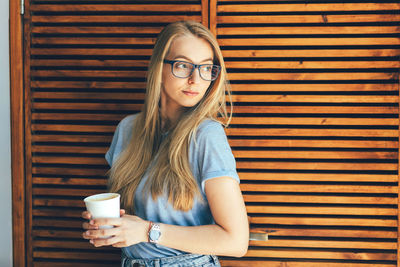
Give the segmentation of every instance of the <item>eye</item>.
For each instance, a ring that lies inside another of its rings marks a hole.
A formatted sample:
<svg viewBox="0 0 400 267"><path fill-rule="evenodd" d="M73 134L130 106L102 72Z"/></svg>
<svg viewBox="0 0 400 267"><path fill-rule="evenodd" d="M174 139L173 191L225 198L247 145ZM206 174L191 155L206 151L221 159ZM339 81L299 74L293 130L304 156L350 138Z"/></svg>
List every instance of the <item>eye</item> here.
<svg viewBox="0 0 400 267"><path fill-rule="evenodd" d="M203 67L203 71L210 72L212 71L213 65L204 65Z"/></svg>
<svg viewBox="0 0 400 267"><path fill-rule="evenodd" d="M188 69L190 68L190 64L183 62L177 62L175 66L176 68L183 69Z"/></svg>

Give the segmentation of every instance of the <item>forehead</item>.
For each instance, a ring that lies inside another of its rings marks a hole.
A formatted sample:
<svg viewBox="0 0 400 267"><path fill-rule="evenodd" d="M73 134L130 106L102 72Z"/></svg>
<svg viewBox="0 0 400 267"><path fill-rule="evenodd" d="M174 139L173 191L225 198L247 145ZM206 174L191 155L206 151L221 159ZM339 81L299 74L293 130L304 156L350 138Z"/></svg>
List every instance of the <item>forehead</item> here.
<svg viewBox="0 0 400 267"><path fill-rule="evenodd" d="M167 55L170 59L174 59L178 56L184 56L189 59L193 62L198 63L196 62L201 62L207 59L213 58L214 55L212 47L209 42L204 39L198 37L192 36L181 36L174 39L171 44L168 55Z"/></svg>

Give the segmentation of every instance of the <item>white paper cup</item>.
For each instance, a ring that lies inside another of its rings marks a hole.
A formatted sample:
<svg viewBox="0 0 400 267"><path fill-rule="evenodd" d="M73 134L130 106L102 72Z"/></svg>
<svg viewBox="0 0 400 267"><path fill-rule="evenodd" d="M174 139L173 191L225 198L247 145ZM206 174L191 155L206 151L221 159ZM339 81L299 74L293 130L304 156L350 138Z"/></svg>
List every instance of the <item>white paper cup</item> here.
<svg viewBox="0 0 400 267"><path fill-rule="evenodd" d="M87 210L92 214L92 219L105 218L120 218L120 195L117 193L102 193L86 197L84 200ZM100 229L106 229L113 228L113 226L100 226Z"/></svg>

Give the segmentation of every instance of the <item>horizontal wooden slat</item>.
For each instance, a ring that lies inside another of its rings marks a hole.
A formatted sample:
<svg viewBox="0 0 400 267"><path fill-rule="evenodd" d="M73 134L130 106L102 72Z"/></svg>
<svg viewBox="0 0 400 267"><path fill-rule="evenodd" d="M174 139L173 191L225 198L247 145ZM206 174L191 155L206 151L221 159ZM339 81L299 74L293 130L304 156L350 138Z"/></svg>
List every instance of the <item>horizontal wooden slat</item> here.
<svg viewBox="0 0 400 267"><path fill-rule="evenodd" d="M34 267L69 267L76 264L76 262L74 261L54 262L55 261L51 260L47 262L42 260L43 261L35 261L33 264ZM98 262L91 262L85 261L85 267L115 267L117 263L118 265L120 261L121 260L114 260L116 261L112 263Z"/></svg>
<svg viewBox="0 0 400 267"><path fill-rule="evenodd" d="M354 226L361 227L359 226L382 227L397 227L397 219L372 219L338 218L330 217L328 218L324 217L320 218L304 217L295 217L273 216L263 216L261 217L251 217L251 223L260 224L267 224L290 225L310 225L333 226Z"/></svg>
<svg viewBox="0 0 400 267"><path fill-rule="evenodd" d="M73 260L89 260L106 261L110 262L111 261L120 261L121 257L120 254L116 253L117 252L109 253L105 253L87 252L83 251L77 252L63 251L59 252L53 251L34 251L33 253L33 257L36 258L55 259L66 260L64 259Z"/></svg>
<svg viewBox="0 0 400 267"><path fill-rule="evenodd" d="M307 26L299 25L288 27L280 26L282 27L270 26L266 27L258 26L254 25L232 27L223 27L222 25L217 28L217 35L254 35L254 33L261 35L294 35L309 34L311 35L322 34L326 35L331 34L379 34L398 33L399 30L397 26L337 26L325 25L321 24L321 26ZM53 29L42 27L36 27L36 32L51 33ZM78 32L79 29L72 27L67 28L74 32ZM119 28L115 29L117 30L124 31ZM62 33L65 28L61 28ZM100 31L105 28L99 28Z"/></svg>
<svg viewBox="0 0 400 267"><path fill-rule="evenodd" d="M394 125L398 125L400 119L396 118L331 118L327 117L323 118L291 117L290 118L284 117L240 117L236 116L231 120L231 124L244 124L267 125L325 125L380 125L385 126Z"/></svg>
<svg viewBox="0 0 400 267"><path fill-rule="evenodd" d="M119 100L130 99L140 100L144 99L145 95L144 93L133 93L129 92L125 93L104 93L100 94L95 92L89 92L85 93L81 92L68 93L62 92L36 92L32 93L32 98L38 98L47 99L45 98L54 99L121 99Z"/></svg>
<svg viewBox="0 0 400 267"><path fill-rule="evenodd" d="M393 22L400 21L400 16L397 14L361 14L339 15L324 14L318 15L295 15L297 14L289 15L273 15L263 16L259 15L225 16L222 14L217 17L217 24L230 23L235 23L239 24L246 23L291 23L295 24L302 23L357 23L380 22ZM263 10L263 12L267 12L267 10Z"/></svg>
<svg viewBox="0 0 400 267"><path fill-rule="evenodd" d="M289 162L285 161L281 162L245 162L237 161L237 167L241 169L249 168L252 169L272 169L295 170L349 170L356 171L354 170L367 171L395 171L397 168L397 164L389 163L363 163L319 162ZM80 164L103 165L107 164L103 157L98 157L94 158L88 157L64 156L60 157L48 156L35 156L31 159L33 163L51 164Z"/></svg>
<svg viewBox="0 0 400 267"><path fill-rule="evenodd" d="M324 251L309 250L295 249L280 249L250 249L245 256L248 257L270 257L295 258L318 259L328 259L363 260L396 260L396 253L394 252L383 253L365 252L346 252Z"/></svg>
<svg viewBox="0 0 400 267"><path fill-rule="evenodd" d="M280 50L273 49L255 50L223 50L222 52L225 58L234 57L269 57L273 58L301 57L323 57L321 56L327 57L392 57L400 55L400 51L393 49L369 49L324 49ZM152 49L131 49L127 48L123 49L103 48L90 49L74 48L31 48L31 55L77 55L81 56L84 55L91 56L95 55L100 56L150 56Z"/></svg>
<svg viewBox="0 0 400 267"><path fill-rule="evenodd" d="M316 45L320 46L343 45L400 45L400 39L391 37L361 38L353 38L340 37L332 38L326 37L324 38L239 38L220 38L218 42L223 46L243 46L247 45L256 46L299 46ZM114 38L106 37L77 37L73 38L63 37L36 37L32 39L32 44L61 45L71 45L75 44L86 45L91 45L95 44L104 45L153 45L155 42L155 37L151 38L118 37Z"/></svg>
<svg viewBox="0 0 400 267"><path fill-rule="evenodd" d="M268 193L263 194L251 195L244 193L243 197L244 197L245 202L254 202L285 203L304 203L327 204L361 204L365 205L369 204L384 205L397 205L398 198L392 197L382 197L342 196L330 196L310 195L280 194L272 194L268 195Z"/></svg>
<svg viewBox="0 0 400 267"><path fill-rule="evenodd" d="M255 105L242 106L234 105L234 113L268 113L275 114L273 113L287 114L306 113L317 114L319 113L326 114L324 113L335 114L396 114L397 117L398 107L392 106L377 105L371 106L357 106L355 103L351 106L310 106L307 102L307 104L298 105L294 106L278 106L274 105L254 106Z"/></svg>
<svg viewBox="0 0 400 267"><path fill-rule="evenodd" d="M107 182L106 178L104 179L83 178L72 178L46 177L34 177L33 180L33 184L39 185L37 184L58 185L70 185L89 186L106 186Z"/></svg>
<svg viewBox="0 0 400 267"><path fill-rule="evenodd" d="M397 242L389 242L367 241L337 241L313 240L284 240L270 239L267 241L250 241L250 246L280 247L286 247L309 248L326 248L330 249L335 248L341 248L364 249L368 249L383 250L381 249L393 250L397 249Z"/></svg>
<svg viewBox="0 0 400 267"><path fill-rule="evenodd" d="M56 121L63 120L70 120L85 121L89 120L90 121L101 121L112 120L118 122L123 119L126 115L124 114L95 114L75 113L33 113L32 115L32 119L35 120L52 120ZM81 95L82 98L85 98L85 95ZM107 96L107 94L104 95Z"/></svg>
<svg viewBox="0 0 400 267"><path fill-rule="evenodd" d="M252 231L268 233L269 236L276 236L278 239L280 236L293 237L314 237L353 238L366 238L370 239L377 238L392 239L394 242L397 238L397 231L392 229L384 229L376 230L372 228L363 230L359 229L347 229L339 228L341 229L329 228L331 229L323 228L316 228L312 226L297 228L294 226L284 226L284 228L276 226L272 227L265 228L252 228ZM254 219L250 218L251 222Z"/></svg>
<svg viewBox="0 0 400 267"><path fill-rule="evenodd" d="M118 37L114 38L110 37L77 37L73 38L63 37L36 37L31 39L32 44L36 44L41 45L39 44L54 45L68 45L72 44L87 45L87 44L91 45L95 44L102 45L154 45L156 37L151 38L147 38L143 37L144 38L126 37Z"/></svg>
<svg viewBox="0 0 400 267"><path fill-rule="evenodd" d="M51 135L49 134L45 135L41 134L37 134L33 136L32 137L32 141L35 142L83 142L87 143L98 142L104 142L110 144L111 141L113 136L111 135L58 135Z"/></svg>
<svg viewBox="0 0 400 267"><path fill-rule="evenodd" d="M33 167L32 170L32 174L42 174L51 175L64 176L68 175L89 176L104 176L108 170L109 168L108 166L103 169L96 168L81 168L83 167L76 168L72 168L72 166L70 167ZM96 191L98 193L102 193L97 191ZM96 193L91 193L94 194Z"/></svg>
<svg viewBox="0 0 400 267"><path fill-rule="evenodd" d="M329 46L336 45L340 46L349 45L396 45L400 44L400 38L387 37L367 38L349 38L341 37L331 38L328 37L324 38L220 38L217 42L222 46L298 46L298 47L311 45L314 46Z"/></svg>
<svg viewBox="0 0 400 267"><path fill-rule="evenodd" d="M282 151L272 150L254 151L248 150L244 151L240 150L234 150L233 153L236 159L245 158L253 158L266 159L270 158L277 159L338 159L392 159L394 160L398 158L397 152L369 152L347 151L298 151L288 150Z"/></svg>
<svg viewBox="0 0 400 267"><path fill-rule="evenodd" d="M311 106L307 105L301 106L234 106L234 113L270 113L291 114L302 113L319 114L317 113L330 114L396 114L398 108L393 106L354 106ZM35 102L31 106L36 109L68 110L99 110L106 111L111 110L126 111L130 113L134 113L139 112L143 104L110 103L57 103Z"/></svg>
<svg viewBox="0 0 400 267"><path fill-rule="evenodd" d="M113 88L124 89L145 89L146 87L145 82L113 82L91 81L31 81L31 88L80 88L103 89L109 89ZM388 85L383 85L378 88L391 87ZM57 60L63 63L64 61ZM46 62L50 62L47 59ZM97 62L102 62L101 60ZM389 90L391 89L386 89Z"/></svg>
<svg viewBox="0 0 400 267"><path fill-rule="evenodd" d="M55 125L37 124L33 124L32 126L32 130L37 131L58 131L65 132L63 131L72 132L114 132L115 128L115 126L103 125L65 125L59 124Z"/></svg>
<svg viewBox="0 0 400 267"><path fill-rule="evenodd" d="M338 91L342 92L365 91L397 91L397 83L381 83L379 84L231 84L231 91L262 91L267 92L278 91L280 92L285 91L289 92L293 91L316 92L320 91L323 92L334 92ZM47 88L51 89L62 88L70 88L111 89L143 89L143 91L146 87L145 83L141 82L112 82L90 81L31 81L31 88ZM71 61L66 62L65 60L52 60L55 65L62 64L67 64ZM102 65L102 61L95 61ZM46 62L50 62L47 59ZM84 63L84 60L80 61Z"/></svg>
<svg viewBox="0 0 400 267"><path fill-rule="evenodd" d="M81 60L73 59L62 59L64 60L56 59L50 59L46 60L40 59L31 59L31 67L57 66L77 66L110 67L114 67L118 68L125 67L148 67L150 61L146 60L125 60L121 59L109 60L95 60L91 59L86 60L82 59ZM48 84L54 81L32 81L31 83L32 85L37 84ZM114 82L114 84L124 85L125 83L118 82ZM78 82L72 82L73 83L80 83ZM143 86L146 85L142 82ZM388 61L389 65L391 61ZM63 87L66 87L64 83ZM71 82L67 82L70 84Z"/></svg>
<svg viewBox="0 0 400 267"><path fill-rule="evenodd" d="M332 73L326 72L324 73L229 73L227 77L231 80L258 80L267 81L284 80L282 81L291 80L319 80L323 81L332 80L390 80L397 79L399 73L393 72L382 73L380 72L357 72L353 73L343 72L338 72ZM40 71L40 75L57 75L49 71ZM64 71L65 75L70 72ZM88 75L93 72L88 71ZM135 75L139 76L139 71ZM123 77L124 74L119 74ZM93 73L97 73L95 70ZM110 75L111 72L106 75Z"/></svg>
<svg viewBox="0 0 400 267"><path fill-rule="evenodd" d="M254 71L265 68L270 69L355 69L359 70L366 69L391 68L399 68L400 62L396 61L280 61L282 62L274 61L250 61L246 62L240 61L230 61L226 62L226 68L247 68L254 69Z"/></svg>
<svg viewBox="0 0 400 267"><path fill-rule="evenodd" d="M362 215L385 216L397 216L397 208L369 207L331 207L327 206L321 207L299 206L285 206L281 205L277 206L259 205L247 205L246 208L248 213L276 214L296 214L325 215Z"/></svg>
<svg viewBox="0 0 400 267"><path fill-rule="evenodd" d="M38 16L34 15L32 18L32 23L103 23L107 20L107 23L143 23L145 22L154 23L155 19L155 16L131 15L122 16L108 15L101 16L97 15L85 15L73 16L69 15L65 16L58 15L48 16ZM187 20L191 20L201 22L201 16L194 14L186 14L184 15L161 15L157 16L157 23L170 23L176 21Z"/></svg>
<svg viewBox="0 0 400 267"><path fill-rule="evenodd" d="M225 63L227 68L248 68L256 70L265 68L272 69L359 69L395 68L399 68L400 64L398 61L378 61L373 61L226 61ZM66 60L40 60L31 60L31 66L39 67L50 66L88 66L99 67L97 66L106 67L148 67L149 63L147 60ZM32 81L32 83L38 83L38 81ZM361 86L352 84L353 88L355 86ZM329 85L333 87L336 85Z"/></svg>
<svg viewBox="0 0 400 267"><path fill-rule="evenodd" d="M292 12L329 11L366 11L389 10L396 10L400 8L399 3L325 3L304 3L300 4L293 3L289 4L245 4L223 5L217 5L217 12L278 12L283 11L288 12Z"/></svg>
<svg viewBox="0 0 400 267"><path fill-rule="evenodd" d="M104 190L102 189L89 189L69 188L33 188L32 193L34 195L42 195L63 196L75 196L84 197L104 192Z"/></svg>
<svg viewBox="0 0 400 267"><path fill-rule="evenodd" d="M101 70L32 70L31 75L35 77L67 77L65 76L72 77L113 77L111 78L120 77L125 77L129 78L138 77L145 77L147 72L136 70L138 71L133 71L119 70L121 71Z"/></svg>
<svg viewBox="0 0 400 267"><path fill-rule="evenodd" d="M32 157L32 162L35 163L40 163L55 164L59 163L60 164L84 164L103 165L107 163L103 157L94 158L92 157L78 157L74 156L74 157L65 156L59 157L51 156L45 157L47 156L36 156Z"/></svg>
<svg viewBox="0 0 400 267"><path fill-rule="evenodd" d="M396 141L385 141L351 140L318 140L276 139L230 139L229 143L231 147L248 147L250 148L255 147L259 148L266 147L291 147L320 148L331 148L335 149L346 148L357 148L374 149L378 148L387 149L397 149L399 143Z"/></svg>
<svg viewBox="0 0 400 267"><path fill-rule="evenodd" d="M139 4L114 4L110 5L104 4L99 5L79 4L70 5L66 4L60 5L47 5L43 4L41 5L31 5L29 10L36 12L40 11L51 12L65 12L69 11L82 12L87 11L96 14L96 12L105 11L116 12L121 11L128 12L126 11L143 12L147 11L154 12L159 11L180 12L201 12L201 5L197 5L193 4L192 5L184 4L153 4L149 5Z"/></svg>
<svg viewBox="0 0 400 267"><path fill-rule="evenodd" d="M152 49L146 49L142 48L138 49L133 49L125 48L127 49L104 48L89 49L75 48L31 48L31 55L49 55L53 56L58 55L72 55L83 56L81 55L92 56L94 55L101 56L150 56L152 52Z"/></svg>
<svg viewBox="0 0 400 267"><path fill-rule="evenodd" d="M319 193L357 193L372 194L376 193L387 194L397 194L398 190L397 186L371 185L331 185L327 184L323 185L317 184L256 184L247 184L241 183L240 187L242 191L261 192L296 192Z"/></svg>
<svg viewBox="0 0 400 267"><path fill-rule="evenodd" d="M325 260L322 262L301 260L303 261L294 261L285 259L279 260L270 260L267 258L258 260L243 258L235 260L233 259L227 259L221 258L220 261L223 266L248 267L250 266L255 267L266 267L264 266L273 267L282 267L282 263L286 267L319 267L323 265L325 267L395 267L396 265L395 263L389 264L378 264L374 262L373 264L367 262L365 263L333 262L329 262ZM59 267L64 267L63 265Z"/></svg>
<svg viewBox="0 0 400 267"><path fill-rule="evenodd" d="M163 27L136 26L119 27L121 26L110 25L105 27L103 26L91 27L93 26L86 27L74 26L60 26L56 27L40 26L36 26L32 29L32 33L39 34L105 34L109 33L118 34L133 34L131 33L140 34L156 34L160 33ZM391 32L392 27L376 27L379 28L385 29L386 32ZM373 31L373 27L366 27L369 29L366 31ZM360 27L361 31L363 27Z"/></svg>
<svg viewBox="0 0 400 267"><path fill-rule="evenodd" d="M316 173L284 173L270 172L266 173L254 172L239 172L241 180L264 181L262 180L279 181L331 181L364 182L397 182L397 175L361 174L338 174Z"/></svg>
<svg viewBox="0 0 400 267"><path fill-rule="evenodd" d="M289 150L283 151L272 150L254 151L248 150L244 151L240 150L234 150L233 153L236 158L267 158L310 159L397 159L397 152L371 152L349 151L296 151ZM32 146L32 152L53 153L58 153L62 151L62 153L93 153L103 155L107 152L108 148L106 147L90 147L68 146Z"/></svg>
<svg viewBox="0 0 400 267"><path fill-rule="evenodd" d="M237 136L322 136L326 137L330 136L334 137L336 136L345 137L347 136L352 137L356 136L371 137L397 137L397 130L387 130L365 129L361 130L341 129L287 129L283 128L277 129L269 128L271 129L261 129L229 128L225 131L227 131L228 135Z"/></svg>
<svg viewBox="0 0 400 267"><path fill-rule="evenodd" d="M115 103L83 103L85 104L79 103L46 103L34 102L32 105L33 108L37 109L41 109L64 110L100 110L104 111L111 110L121 111L125 110L131 112L138 111L142 108L143 104L137 104Z"/></svg>
<svg viewBox="0 0 400 267"><path fill-rule="evenodd" d="M310 49L292 50L284 49L280 50L272 49L241 49L234 49L224 50L224 46L222 52L225 58L237 57L252 58L261 58L265 57L272 58L280 58L303 57L316 57L320 58L333 57L360 57L361 61L363 57L392 57L400 55L400 50L392 49L388 48L376 49L378 48L370 49ZM47 51L43 49L35 49L35 53L39 54L43 54ZM56 49L57 53L67 53L60 49Z"/></svg>
<svg viewBox="0 0 400 267"><path fill-rule="evenodd" d="M331 73L325 72L327 73L231 73L228 75L231 80L301 80L389 80L398 78L398 74L394 72L383 73L377 72L365 72L349 73L345 72ZM118 71L106 70L31 70L31 75L35 77L109 77L113 78L120 77L131 78L146 77L146 71L134 70L136 71L128 71L122 70Z"/></svg>
<svg viewBox="0 0 400 267"><path fill-rule="evenodd" d="M33 206L36 207L40 206L49 207L76 207L85 208L85 205L83 201L82 200L58 199L47 199L35 198L33 201Z"/></svg>

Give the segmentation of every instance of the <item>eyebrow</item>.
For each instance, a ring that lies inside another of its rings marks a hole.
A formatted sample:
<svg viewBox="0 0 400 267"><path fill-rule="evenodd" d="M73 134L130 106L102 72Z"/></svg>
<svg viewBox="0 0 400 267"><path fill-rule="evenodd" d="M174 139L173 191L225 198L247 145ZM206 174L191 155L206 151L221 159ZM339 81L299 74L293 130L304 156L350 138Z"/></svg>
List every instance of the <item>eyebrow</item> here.
<svg viewBox="0 0 400 267"><path fill-rule="evenodd" d="M189 58L185 56L181 55L178 55L174 57L174 59L181 58L187 59L187 60L192 62L194 61ZM213 62L213 59L211 58L207 58L207 59L200 61L200 63L204 62L209 61Z"/></svg>

